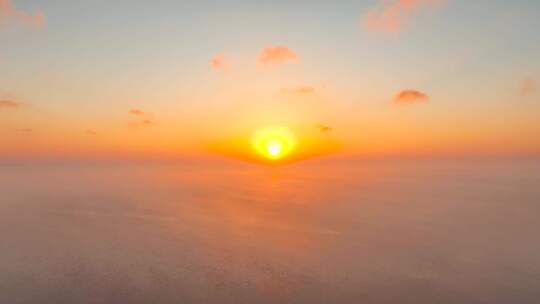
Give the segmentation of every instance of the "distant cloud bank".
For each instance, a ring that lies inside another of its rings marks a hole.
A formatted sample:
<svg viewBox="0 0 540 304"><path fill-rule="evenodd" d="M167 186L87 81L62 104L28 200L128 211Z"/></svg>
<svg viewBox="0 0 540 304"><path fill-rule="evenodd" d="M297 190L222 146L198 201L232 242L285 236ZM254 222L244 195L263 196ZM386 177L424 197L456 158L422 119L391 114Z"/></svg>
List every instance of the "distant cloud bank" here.
<svg viewBox="0 0 540 304"><path fill-rule="evenodd" d="M422 92L415 90L404 90L400 92L394 97L393 103L399 105L421 103L429 101L429 96L426 94Z"/></svg>
<svg viewBox="0 0 540 304"><path fill-rule="evenodd" d="M0 0L0 29L1 29L11 24L16 24L38 29L44 27L46 23L46 18L45 14L41 11L37 11L36 13L30 13L22 11L16 8L11 0Z"/></svg>

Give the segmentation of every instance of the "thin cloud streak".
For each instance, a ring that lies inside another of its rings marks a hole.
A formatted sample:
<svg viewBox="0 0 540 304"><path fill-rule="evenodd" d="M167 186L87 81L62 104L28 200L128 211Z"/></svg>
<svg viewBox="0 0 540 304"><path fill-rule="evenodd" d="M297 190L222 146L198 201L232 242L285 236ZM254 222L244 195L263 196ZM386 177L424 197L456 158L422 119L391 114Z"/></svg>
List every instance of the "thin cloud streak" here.
<svg viewBox="0 0 540 304"><path fill-rule="evenodd" d="M21 103L9 100L0 100L0 109L3 108L18 108L22 106L22 104Z"/></svg>
<svg viewBox="0 0 540 304"><path fill-rule="evenodd" d="M139 109L131 109L128 113L135 116L143 116L147 114L143 111Z"/></svg>
<svg viewBox="0 0 540 304"><path fill-rule="evenodd" d="M306 96L315 94L317 91L316 87L310 86L299 86L301 87L297 87L283 88L281 91L283 94L292 95Z"/></svg>
<svg viewBox="0 0 540 304"><path fill-rule="evenodd" d="M155 123L153 120L147 119L142 119L144 120L136 121L132 121L128 123L128 125L130 128L137 129L151 127L155 125Z"/></svg>

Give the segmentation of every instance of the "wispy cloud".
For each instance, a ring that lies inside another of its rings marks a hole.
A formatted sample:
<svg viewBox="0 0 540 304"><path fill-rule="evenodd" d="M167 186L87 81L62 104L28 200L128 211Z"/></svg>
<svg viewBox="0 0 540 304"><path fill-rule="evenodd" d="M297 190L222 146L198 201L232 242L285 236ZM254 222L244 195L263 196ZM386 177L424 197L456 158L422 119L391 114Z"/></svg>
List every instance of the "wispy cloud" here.
<svg viewBox="0 0 540 304"><path fill-rule="evenodd" d="M522 81L519 88L519 92L521 96L529 96L533 94L538 90L538 86L537 82L533 79L531 78L527 78Z"/></svg>
<svg viewBox="0 0 540 304"><path fill-rule="evenodd" d="M18 108L22 106L22 104L18 102L10 100L0 100L0 109L3 108Z"/></svg>
<svg viewBox="0 0 540 304"><path fill-rule="evenodd" d="M416 12L417 11L422 8L439 4L446 0L380 0L379 7L370 10L363 18L363 23L366 29L373 32L396 32L401 30L408 25Z"/></svg>
<svg viewBox="0 0 540 304"><path fill-rule="evenodd" d="M317 91L316 87L310 86L301 86L297 87L292 87L280 89L283 94L290 95L306 96L315 94Z"/></svg>
<svg viewBox="0 0 540 304"><path fill-rule="evenodd" d="M213 69L220 71L228 70L230 68L230 64L226 57L222 54L217 54L217 55L213 57L210 61L210 64Z"/></svg>
<svg viewBox="0 0 540 304"><path fill-rule="evenodd" d="M282 46L278 46L276 47L268 47L263 49L259 55L258 60L259 64L267 66L275 66L285 64L285 63L298 60L299 58L298 54L290 48Z"/></svg>
<svg viewBox="0 0 540 304"><path fill-rule="evenodd" d="M89 136L94 136L98 135L98 132L94 130L90 129L86 129L88 130L85 130L85 134Z"/></svg>
<svg viewBox="0 0 540 304"><path fill-rule="evenodd" d="M393 103L399 105L410 104L421 103L429 101L429 96L426 94L422 92L415 90L404 90L400 92L394 97Z"/></svg>
<svg viewBox="0 0 540 304"><path fill-rule="evenodd" d="M154 126L155 124L155 122L153 120L149 119L142 119L144 120L133 121L129 122L128 125L130 127L136 129L144 128Z"/></svg>
<svg viewBox="0 0 540 304"><path fill-rule="evenodd" d="M0 29L11 24L17 24L33 28L42 28L46 23L46 17L44 13L40 10L35 13L30 13L22 11L16 8L11 0L0 0Z"/></svg>
<svg viewBox="0 0 540 304"><path fill-rule="evenodd" d="M142 110L137 108L135 108L128 111L128 115L129 114L136 117L136 119L129 122L128 121L128 126L131 128L136 129L150 127L155 125L155 122L153 118L153 115Z"/></svg>

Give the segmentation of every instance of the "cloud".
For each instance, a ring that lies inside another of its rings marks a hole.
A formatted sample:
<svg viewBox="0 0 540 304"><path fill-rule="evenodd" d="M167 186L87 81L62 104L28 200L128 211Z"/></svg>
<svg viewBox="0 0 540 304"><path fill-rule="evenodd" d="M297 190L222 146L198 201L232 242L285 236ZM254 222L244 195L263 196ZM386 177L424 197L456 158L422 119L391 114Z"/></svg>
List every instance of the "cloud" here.
<svg viewBox="0 0 540 304"><path fill-rule="evenodd" d="M140 123L141 125L146 126L150 126L155 124L152 120L146 119L147 120L142 120Z"/></svg>
<svg viewBox="0 0 540 304"><path fill-rule="evenodd" d="M442 3L445 0L380 0L380 8L372 9L365 15L363 22L366 29L373 32L396 32L401 30L409 24L415 12L425 7Z"/></svg>
<svg viewBox="0 0 540 304"><path fill-rule="evenodd" d="M398 105L411 104L426 102L429 100L429 96L422 92L415 90L404 90L400 92L394 97L393 103Z"/></svg>
<svg viewBox="0 0 540 304"><path fill-rule="evenodd" d="M149 127L155 125L155 123L153 119L153 115L150 114L140 109L134 108L136 109L132 109L127 113L133 116L137 117L137 119L132 121L128 122L128 126L135 129Z"/></svg>
<svg viewBox="0 0 540 304"><path fill-rule="evenodd" d="M9 100L0 100L0 109L3 108L18 108L22 106L22 104L21 103Z"/></svg>
<svg viewBox="0 0 540 304"><path fill-rule="evenodd" d="M143 111L139 109L131 109L128 113L135 116L143 116L147 114Z"/></svg>
<svg viewBox="0 0 540 304"><path fill-rule="evenodd" d="M311 86L299 86L301 87L283 88L281 91L283 94L304 96L311 95L315 94L317 90L315 87Z"/></svg>
<svg viewBox="0 0 540 304"><path fill-rule="evenodd" d="M329 126L321 124L319 124L315 127L321 132L324 133L328 133L333 131L333 128Z"/></svg>
<svg viewBox="0 0 540 304"><path fill-rule="evenodd" d="M33 129L29 128L24 128L20 129L17 129L17 131L25 133L32 133L33 131Z"/></svg>
<svg viewBox="0 0 540 304"><path fill-rule="evenodd" d="M537 90L538 89L538 85L534 79L528 78L526 79L524 79L520 85L519 91L520 95L525 97L534 94Z"/></svg>
<svg viewBox="0 0 540 304"><path fill-rule="evenodd" d="M46 23L46 16L42 11L38 11L33 14L22 11L17 9L13 4L12 0L0 0L0 29L11 24L17 24L29 27L38 29L44 27Z"/></svg>
<svg viewBox="0 0 540 304"><path fill-rule="evenodd" d="M230 65L229 64L227 59L226 59L224 55L220 54L219 54L215 56L210 60L210 65L211 65L213 69L222 71L224 70L228 70Z"/></svg>
<svg viewBox="0 0 540 304"><path fill-rule="evenodd" d="M94 136L98 135L98 132L94 130L90 129L86 130L85 129L85 134L89 136Z"/></svg>
<svg viewBox="0 0 540 304"><path fill-rule="evenodd" d="M149 119L141 119L143 120L133 121L129 122L128 125L130 127L136 129L144 128L154 126L155 124L155 122L153 120Z"/></svg>
<svg viewBox="0 0 540 304"><path fill-rule="evenodd" d="M296 52L287 47L279 46L277 47L268 47L262 50L258 57L258 61L261 65L270 66L275 66L284 64L288 62L295 61L299 59L299 57Z"/></svg>

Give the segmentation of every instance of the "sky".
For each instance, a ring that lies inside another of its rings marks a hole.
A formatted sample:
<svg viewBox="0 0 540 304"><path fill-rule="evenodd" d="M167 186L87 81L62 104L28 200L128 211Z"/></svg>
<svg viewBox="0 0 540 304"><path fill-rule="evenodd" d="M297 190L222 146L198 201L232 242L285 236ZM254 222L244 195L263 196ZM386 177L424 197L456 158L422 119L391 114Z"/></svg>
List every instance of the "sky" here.
<svg viewBox="0 0 540 304"><path fill-rule="evenodd" d="M248 140L256 130L270 126L286 126L299 138L298 154L305 157L335 153L355 155L540 155L540 3L536 0L468 0L236 1L119 1L0 0L0 157L172 157L186 155L216 154L244 158L251 153Z"/></svg>

